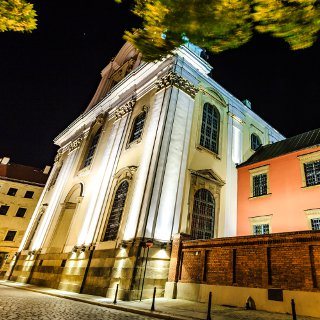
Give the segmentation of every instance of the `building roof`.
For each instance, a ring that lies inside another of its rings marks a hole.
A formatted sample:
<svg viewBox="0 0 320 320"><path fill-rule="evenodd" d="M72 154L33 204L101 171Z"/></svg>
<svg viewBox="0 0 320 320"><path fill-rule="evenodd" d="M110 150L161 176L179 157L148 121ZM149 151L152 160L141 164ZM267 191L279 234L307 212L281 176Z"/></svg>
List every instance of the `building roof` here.
<svg viewBox="0 0 320 320"><path fill-rule="evenodd" d="M44 186L48 178L48 174L44 174L42 170L34 167L23 165L13 163L9 163L5 164L0 163L0 179L7 180L15 181L23 183L32 184L37 185Z"/></svg>
<svg viewBox="0 0 320 320"><path fill-rule="evenodd" d="M278 142L260 147L249 159L238 166L238 168L277 157L286 154L296 151L308 148L313 146L320 145L320 128L318 128L286 139Z"/></svg>

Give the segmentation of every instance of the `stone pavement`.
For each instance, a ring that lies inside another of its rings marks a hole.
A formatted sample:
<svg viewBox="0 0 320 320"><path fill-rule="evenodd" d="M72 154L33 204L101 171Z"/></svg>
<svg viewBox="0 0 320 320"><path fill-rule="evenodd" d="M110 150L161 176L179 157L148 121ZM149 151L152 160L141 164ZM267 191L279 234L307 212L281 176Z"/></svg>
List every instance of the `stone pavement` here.
<svg viewBox="0 0 320 320"><path fill-rule="evenodd" d="M156 311L151 313L150 309L152 301L150 299L141 301L119 301L115 306L111 299L95 296L68 292L18 283L7 281L0 281L0 320L2 313L1 307L4 302L1 292L5 287L18 288L43 293L43 299L37 299L43 302L43 307L47 310L51 310L50 316L41 318L19 318L20 319L81 319L104 319L152 319L152 318L185 320L192 319L206 319L206 314L207 306L203 303L199 303L176 299L175 300L160 298L156 298ZM293 316L285 314L273 313L262 311L249 311L242 308L237 308L213 305L211 314L212 320L291 320ZM47 303L48 295L74 301L63 302L61 308L69 315L62 318L54 317L57 307L60 303L56 302L51 305ZM79 317L73 312L69 313L71 306L68 304L76 301L79 305L79 310L88 310L85 317ZM11 300L10 306L11 315L25 308L24 306L14 307ZM315 318L298 316L298 320L314 320L320 318ZM135 313L128 317L126 313L116 314L112 311L117 312L123 311ZM22 297L27 294L20 293ZM79 304L79 302L85 302L86 304ZM5 317L7 319L18 319L18 318L9 318Z"/></svg>
<svg viewBox="0 0 320 320"><path fill-rule="evenodd" d="M15 320L67 320L71 319L84 320L118 320L123 319L132 320L155 319L155 318L134 314L128 312L97 306L75 301L63 299L52 296L29 291L21 290L11 287L0 286L0 320Z"/></svg>

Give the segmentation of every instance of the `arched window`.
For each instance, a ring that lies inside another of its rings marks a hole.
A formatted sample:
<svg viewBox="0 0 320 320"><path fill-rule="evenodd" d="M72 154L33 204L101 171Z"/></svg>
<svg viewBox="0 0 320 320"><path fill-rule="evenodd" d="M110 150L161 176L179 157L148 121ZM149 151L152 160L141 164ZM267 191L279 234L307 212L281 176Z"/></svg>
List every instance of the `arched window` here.
<svg viewBox="0 0 320 320"><path fill-rule="evenodd" d="M214 234L214 221L215 207L215 203L214 199L212 195L208 190L204 189L199 189L195 194L194 198L194 202L192 218L191 235L192 239L208 239L213 238Z"/></svg>
<svg viewBox="0 0 320 320"><path fill-rule="evenodd" d="M220 119L220 115L218 109L208 103L205 103L203 108L203 112L201 130L200 145L213 152L218 153L219 128Z"/></svg>
<svg viewBox="0 0 320 320"><path fill-rule="evenodd" d="M261 141L258 135L254 133L252 133L251 136L251 149L255 151L262 145Z"/></svg>
<svg viewBox="0 0 320 320"><path fill-rule="evenodd" d="M102 129L102 127L100 127L96 132L93 137L89 145L86 156L84 160L83 165L82 167L84 168L90 165L92 161L99 139L101 135Z"/></svg>
<svg viewBox="0 0 320 320"><path fill-rule="evenodd" d="M133 125L129 142L130 143L140 138L142 134L143 129L146 116L146 112L144 111L143 110L135 119Z"/></svg>
<svg viewBox="0 0 320 320"><path fill-rule="evenodd" d="M112 207L109 218L103 241L114 240L118 237L117 236L121 220L122 215L124 208L127 194L128 190L129 184L127 180L124 180L119 186L115 194Z"/></svg>

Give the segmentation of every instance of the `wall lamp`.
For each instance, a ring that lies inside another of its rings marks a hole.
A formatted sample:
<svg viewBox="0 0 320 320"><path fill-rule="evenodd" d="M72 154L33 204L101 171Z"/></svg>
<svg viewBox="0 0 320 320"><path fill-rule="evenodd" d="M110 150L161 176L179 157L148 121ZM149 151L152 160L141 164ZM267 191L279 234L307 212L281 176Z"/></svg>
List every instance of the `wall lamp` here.
<svg viewBox="0 0 320 320"><path fill-rule="evenodd" d="M72 253L77 253L78 249L78 246L75 245L72 250Z"/></svg>

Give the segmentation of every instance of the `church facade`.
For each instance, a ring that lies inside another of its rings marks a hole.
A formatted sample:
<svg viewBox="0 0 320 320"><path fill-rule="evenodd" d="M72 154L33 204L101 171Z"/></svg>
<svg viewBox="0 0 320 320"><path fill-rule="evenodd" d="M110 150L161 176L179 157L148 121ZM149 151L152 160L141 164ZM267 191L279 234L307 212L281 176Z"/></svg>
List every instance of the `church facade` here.
<svg viewBox="0 0 320 320"><path fill-rule="evenodd" d="M154 63L144 63L140 54L127 42L115 58L103 69L101 83L86 111L64 130L54 141L59 147L54 166L18 252L6 277L11 280L31 283L66 290L112 297L118 284L120 299L134 299L150 297L155 286L159 289L157 294L162 295L167 280L173 235L180 233L188 234L193 239L204 239L235 236L237 224L237 164L249 158L260 145L281 140L285 138L251 110L249 102L242 103L209 76L212 68L201 56L201 50L189 44L180 48L175 55Z"/></svg>

